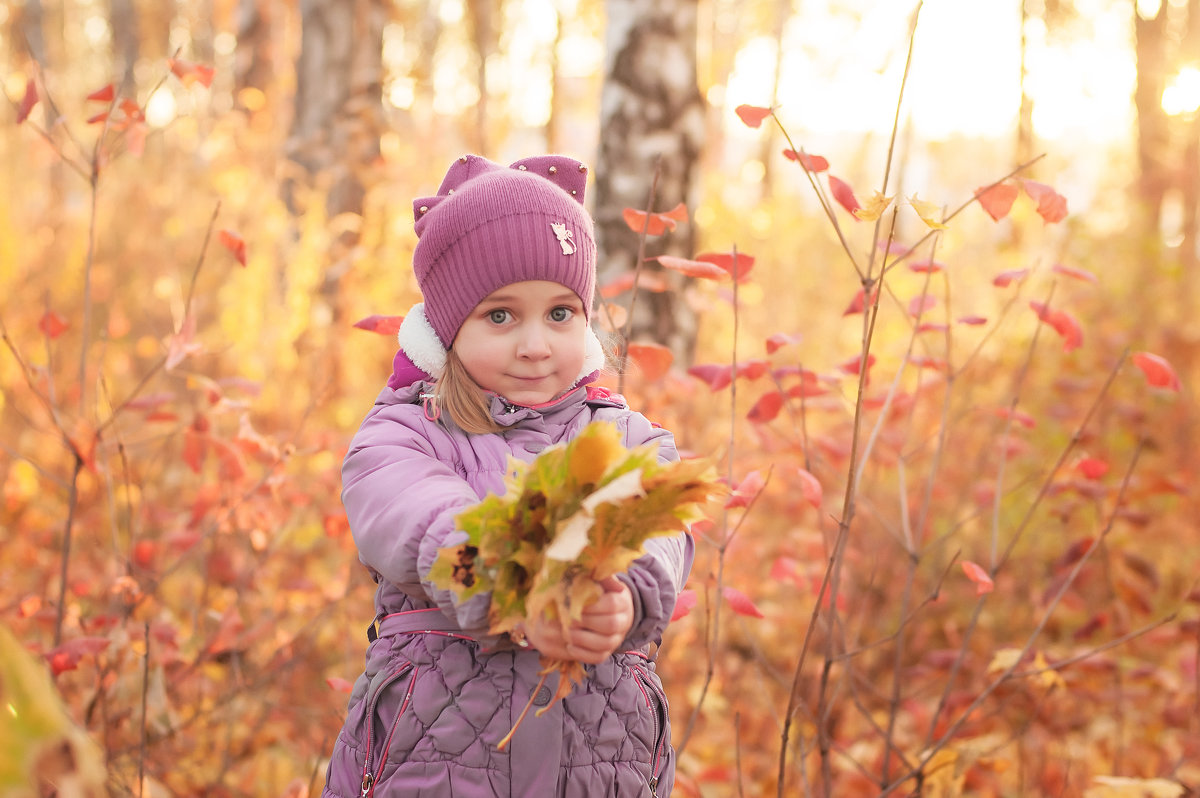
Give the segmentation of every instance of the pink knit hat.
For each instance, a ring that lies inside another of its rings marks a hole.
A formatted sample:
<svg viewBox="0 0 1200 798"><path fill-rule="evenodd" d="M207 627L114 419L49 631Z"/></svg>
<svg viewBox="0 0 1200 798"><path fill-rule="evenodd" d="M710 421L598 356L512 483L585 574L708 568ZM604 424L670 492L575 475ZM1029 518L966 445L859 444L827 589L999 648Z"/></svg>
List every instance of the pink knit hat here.
<svg viewBox="0 0 1200 798"><path fill-rule="evenodd" d="M596 253L592 220L583 206L587 169L582 163L562 156L551 155L528 158L505 167L475 155L464 155L451 165L435 197L414 199L415 229L419 239L413 258L415 275L424 298L424 313L443 345L449 348L463 322L483 298L505 285L528 280L545 280L559 283L573 290L582 299L585 315L590 317L595 285Z"/></svg>

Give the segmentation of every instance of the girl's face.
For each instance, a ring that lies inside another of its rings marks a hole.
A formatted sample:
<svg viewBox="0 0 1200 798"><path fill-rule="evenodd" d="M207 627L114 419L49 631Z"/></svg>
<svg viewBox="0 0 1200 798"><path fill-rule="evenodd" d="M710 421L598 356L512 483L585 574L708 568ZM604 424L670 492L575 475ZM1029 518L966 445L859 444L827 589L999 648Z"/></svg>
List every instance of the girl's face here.
<svg viewBox="0 0 1200 798"><path fill-rule="evenodd" d="M570 289L558 283L547 281L522 281L502 287L481 301L462 324L453 343L453 349L471 377L483 388L501 396L511 403L532 406L550 401L574 386L583 367L587 324L581 299Z"/></svg>

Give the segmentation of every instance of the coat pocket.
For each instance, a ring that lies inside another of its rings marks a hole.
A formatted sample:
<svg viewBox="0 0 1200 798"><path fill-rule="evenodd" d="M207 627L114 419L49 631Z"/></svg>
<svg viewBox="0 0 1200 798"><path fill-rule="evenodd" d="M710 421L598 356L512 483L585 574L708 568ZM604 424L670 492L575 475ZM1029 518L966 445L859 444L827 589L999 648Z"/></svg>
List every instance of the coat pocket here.
<svg viewBox="0 0 1200 798"><path fill-rule="evenodd" d="M644 701L644 709L649 715L653 723L650 763L650 777L648 783L652 796L656 795L659 782L663 775L663 769L669 758L670 734L668 704L657 677L640 665L634 665L631 669L641 690Z"/></svg>
<svg viewBox="0 0 1200 798"><path fill-rule="evenodd" d="M382 775L393 736L402 717L409 709L418 668L409 662L402 662L376 675L368 689L366 709L366 737L364 751L365 760L362 775L362 797L366 798L374 794L375 785Z"/></svg>

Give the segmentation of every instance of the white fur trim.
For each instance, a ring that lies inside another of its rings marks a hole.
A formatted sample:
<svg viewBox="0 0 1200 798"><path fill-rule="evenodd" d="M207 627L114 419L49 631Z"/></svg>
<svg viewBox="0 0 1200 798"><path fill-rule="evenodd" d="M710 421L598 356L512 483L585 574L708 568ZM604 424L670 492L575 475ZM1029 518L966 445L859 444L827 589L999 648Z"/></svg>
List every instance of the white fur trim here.
<svg viewBox="0 0 1200 798"><path fill-rule="evenodd" d="M607 359L603 346L594 330L588 325L585 346L585 356L581 373L577 376L576 383L594 372L605 368Z"/></svg>
<svg viewBox="0 0 1200 798"><path fill-rule="evenodd" d="M423 303L418 303L411 308L401 324L397 336L399 346L416 366L436 380L443 372L446 362L446 351L425 315ZM576 382L598 370L602 370L606 364L606 355L602 344L594 330L588 325L585 342L585 355L581 372L577 375Z"/></svg>
<svg viewBox="0 0 1200 798"><path fill-rule="evenodd" d="M440 376L446 366L446 351L425 315L423 303L418 303L412 307L402 322L396 337L400 347L415 365L435 379Z"/></svg>

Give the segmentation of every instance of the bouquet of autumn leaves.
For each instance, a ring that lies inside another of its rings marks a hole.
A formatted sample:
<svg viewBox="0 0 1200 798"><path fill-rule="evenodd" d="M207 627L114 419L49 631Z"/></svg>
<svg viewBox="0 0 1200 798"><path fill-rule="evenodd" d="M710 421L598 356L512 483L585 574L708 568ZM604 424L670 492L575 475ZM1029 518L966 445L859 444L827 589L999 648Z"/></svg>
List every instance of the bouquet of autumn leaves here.
<svg viewBox="0 0 1200 798"><path fill-rule="evenodd" d="M627 569L644 552L643 545L651 537L677 534L704 516L705 506L725 492L710 461L698 459L659 463L656 443L625 449L616 425L606 422L592 422L570 441L544 450L531 464L511 459L504 495L490 495L457 516L457 526L469 536L465 543L442 548L428 576L437 587L454 590L460 601L490 591L489 633L500 634L517 630L527 618L541 617L561 622L565 631L604 590L598 582ZM542 682L556 670L560 675L555 701L565 696L585 674L582 663L542 658Z"/></svg>

